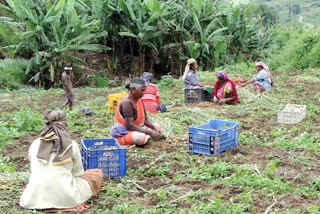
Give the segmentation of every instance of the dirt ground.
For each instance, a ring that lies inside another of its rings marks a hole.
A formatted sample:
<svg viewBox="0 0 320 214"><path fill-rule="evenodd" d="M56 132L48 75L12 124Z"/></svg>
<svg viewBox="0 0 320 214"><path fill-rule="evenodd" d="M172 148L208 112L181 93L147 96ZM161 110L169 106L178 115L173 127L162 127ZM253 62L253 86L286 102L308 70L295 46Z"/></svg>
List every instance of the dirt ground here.
<svg viewBox="0 0 320 214"><path fill-rule="evenodd" d="M153 207L160 202L154 195L149 197L144 197L145 193L151 190L157 190L175 188L179 195L187 194L190 189L194 191L201 190L215 190L223 193L221 198L227 200L233 196L241 193L245 191L241 186L228 186L221 184L210 184L210 182L185 178L175 179L174 174L178 171L188 170L190 166L186 166L178 162L173 154L182 153L190 160L192 155L186 151L188 140L186 136L184 137L176 137L158 142L152 141L143 148L139 148L132 146L127 147L127 168L133 170L141 170L146 171L156 166L160 167L172 162L172 165L169 171L165 177L161 176L153 176L149 177L142 174L137 178L142 182L137 185L138 192L129 192L132 201L142 202L146 207ZM277 174L294 187L298 187L301 185L308 185L313 178L319 176L320 172L319 164L320 156L318 152L305 149L284 149L277 147L266 146L241 142L240 147L229 150L209 159L200 159L198 164L212 164L219 159L229 163L242 164L246 164L250 163L257 174L264 171L270 162L277 160ZM4 156L8 156L16 165L17 171L26 171L29 167L27 153L31 142L36 139L39 133L31 133L26 136L14 139L15 143L4 146L0 154ZM11 112L20 109L22 106L12 102L13 99L31 108L35 108L39 111L45 110L48 106L53 105L52 100L58 100L55 104L59 103L63 104L65 98L63 94L59 95L50 95L40 101L34 102L33 97L28 95L22 98L15 99L12 94L0 94L1 112ZM229 118L240 121L242 132L251 131L257 132L257 137L268 139L273 138L270 134L265 135L265 133L270 133L274 128L274 124L270 123L268 118L263 115L257 116L251 121L247 121L250 113L239 114L230 112ZM289 195L275 194L277 200L273 208L284 209L301 209L302 204L308 205L313 204L320 205L320 197L313 198L302 195ZM263 213L274 201L262 194L256 194L260 197L254 199L253 205L257 208L251 213ZM320 91L320 85L303 84L304 90L299 92L299 96L305 99L314 100L314 95ZM103 97L107 98L107 93L102 91L82 94L80 90L75 90L77 100L82 101L99 97ZM297 158L307 157L306 156L314 158L316 164L311 164L306 170L306 166L298 162ZM190 208L190 204L183 201L175 201L175 196L168 196L168 201L172 201L176 204L176 208ZM192 107L203 108L212 108L212 101L188 105ZM70 132L72 138L79 142L82 137L82 131ZM297 82L288 82L285 88L295 87L297 83L304 82L304 79L295 79ZM120 183L118 179L110 180L106 178L104 184L113 183ZM148 158L137 155L143 151L148 151ZM91 123L97 123L97 119L94 116L89 119ZM225 107L216 105L213 107L218 110ZM102 190L101 194L106 193L106 190ZM258 134L263 133L264 137ZM166 154L160 157L159 154ZM171 108L180 107L178 105Z"/></svg>
<svg viewBox="0 0 320 214"><path fill-rule="evenodd" d="M290 153L284 149L265 147L258 145L252 145L244 144L237 148L231 149L219 155L214 159L205 160L205 163L213 163L218 158L227 162L240 164L253 163L257 166L258 170L263 171L267 165L268 161L278 159L281 161L278 166L278 173L287 181L291 182L294 187L302 184L309 184L310 178L320 175L320 170L317 165L313 165L307 171L302 166L293 161L296 156L300 156L309 155L320 161L320 155L316 152L301 150L293 151ZM166 179L159 177L147 177L143 175L138 176L143 183L139 185L138 192L132 193L130 197L134 200L141 202L146 206L153 207L159 202L155 197L144 198L143 195L150 190L157 190L173 186L182 193L187 192L191 189L195 191L200 190L218 190L223 193L222 199L228 199L234 195L244 192L243 188L233 186L229 187L221 184L216 185L212 185L205 181L198 181L186 179L181 179L177 180L173 178L174 172L189 168L176 163L170 170ZM141 152L141 150L149 150L152 156L157 157L159 152L173 153L179 151L184 151L187 146L187 140L182 138L172 139L169 143L165 141L157 142L152 142L143 148L128 147L127 154L127 168L134 170L141 168L147 170L154 166L160 166L166 163L175 163L174 156L169 155L157 160L142 158L137 158L134 154ZM1 153L11 157L15 163L18 171L25 171L28 167L28 161L27 154L30 143L37 137L38 133L33 133L26 137L15 139L20 144L12 144L5 146ZM294 195L282 198L281 194L279 194L277 203L274 208L296 209L301 208L301 203L308 204L320 204L320 198L312 199ZM254 211L258 213L262 212L274 202L265 198L258 198L253 204L260 209ZM177 208L190 208L191 205L183 202L177 202ZM110 180L106 178L105 184L110 182L117 183L120 181L114 180ZM174 198L169 199L174 201Z"/></svg>

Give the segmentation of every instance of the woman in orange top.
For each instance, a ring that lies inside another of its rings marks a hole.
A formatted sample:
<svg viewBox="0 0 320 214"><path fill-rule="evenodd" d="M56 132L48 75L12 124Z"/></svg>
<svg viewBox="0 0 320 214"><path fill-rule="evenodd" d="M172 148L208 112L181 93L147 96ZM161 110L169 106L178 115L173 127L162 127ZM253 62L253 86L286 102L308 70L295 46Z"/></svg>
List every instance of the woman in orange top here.
<svg viewBox="0 0 320 214"><path fill-rule="evenodd" d="M124 97L120 102L117 108L115 115L115 126L111 130L111 136L117 139L120 145L145 145L150 138L158 140L162 137L162 129L160 125L152 122L147 116L143 103L141 99L142 98L147 87L145 81L141 78L134 78L129 85L126 86L130 91L128 96Z"/></svg>

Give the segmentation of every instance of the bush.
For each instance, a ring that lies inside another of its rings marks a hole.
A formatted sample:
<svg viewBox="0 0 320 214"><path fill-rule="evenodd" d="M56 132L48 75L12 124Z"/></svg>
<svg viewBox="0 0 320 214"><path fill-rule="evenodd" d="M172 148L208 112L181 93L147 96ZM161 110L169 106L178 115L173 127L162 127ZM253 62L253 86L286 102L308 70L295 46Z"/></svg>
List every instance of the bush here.
<svg viewBox="0 0 320 214"><path fill-rule="evenodd" d="M19 43L19 36L15 34L13 29L12 29L6 25L2 24L0 24L0 44L2 47L5 46L11 45L15 45ZM9 35L11 36L8 36Z"/></svg>
<svg viewBox="0 0 320 214"><path fill-rule="evenodd" d="M315 178L313 181L312 181L309 183L310 187L317 191L320 191L320 177Z"/></svg>
<svg viewBox="0 0 320 214"><path fill-rule="evenodd" d="M303 70L311 68L316 68L320 67L319 53L320 51L320 35L319 31L302 28L296 27L298 28L292 29L279 29L277 33L277 42L279 45L279 50L273 54L273 56L269 59L271 71L276 69L281 70Z"/></svg>
<svg viewBox="0 0 320 214"><path fill-rule="evenodd" d="M243 62L241 63L233 64L224 66L217 68L214 70L215 72L216 73L221 70L225 70L229 75L236 74L242 74L248 76L250 76L254 73L255 69L255 63L253 62L251 63Z"/></svg>
<svg viewBox="0 0 320 214"><path fill-rule="evenodd" d="M26 134L27 133L36 131L39 132L43 126L44 122L43 116L38 113L34 113L31 109L27 108L26 108L14 113L4 113L0 119L0 146L4 145L6 141L10 141L13 138L22 136Z"/></svg>
<svg viewBox="0 0 320 214"><path fill-rule="evenodd" d="M109 77L107 75L103 74L100 74L92 76L91 75L90 80L91 84L89 84L93 87L102 88L108 87L109 81Z"/></svg>
<svg viewBox="0 0 320 214"><path fill-rule="evenodd" d="M27 60L17 59L3 59L5 60L0 60L0 88L4 89L15 90L21 88L23 85L27 80L27 76L25 75L25 71L27 67L28 63L28 61Z"/></svg>

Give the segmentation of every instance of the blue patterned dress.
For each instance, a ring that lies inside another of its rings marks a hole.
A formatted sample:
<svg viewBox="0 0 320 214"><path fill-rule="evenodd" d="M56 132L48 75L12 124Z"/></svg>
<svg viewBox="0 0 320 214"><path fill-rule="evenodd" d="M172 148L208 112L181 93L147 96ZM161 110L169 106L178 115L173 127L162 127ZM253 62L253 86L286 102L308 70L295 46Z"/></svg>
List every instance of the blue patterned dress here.
<svg viewBox="0 0 320 214"><path fill-rule="evenodd" d="M263 88L268 92L272 91L271 90L271 83L269 82L268 73L263 69L261 69L257 75L255 77L253 85L256 86L262 87Z"/></svg>

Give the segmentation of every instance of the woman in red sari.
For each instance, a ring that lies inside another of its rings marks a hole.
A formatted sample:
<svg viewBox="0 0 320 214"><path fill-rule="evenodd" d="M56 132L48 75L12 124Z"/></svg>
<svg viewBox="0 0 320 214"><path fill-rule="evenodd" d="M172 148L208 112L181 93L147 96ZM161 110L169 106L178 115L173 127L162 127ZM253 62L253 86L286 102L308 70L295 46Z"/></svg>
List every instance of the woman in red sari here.
<svg viewBox="0 0 320 214"><path fill-rule="evenodd" d="M218 80L216 82L213 91L213 98L214 102L221 104L237 104L239 101L237 93L236 85L234 81L229 78L226 72L222 70L223 71L219 71L217 75Z"/></svg>

